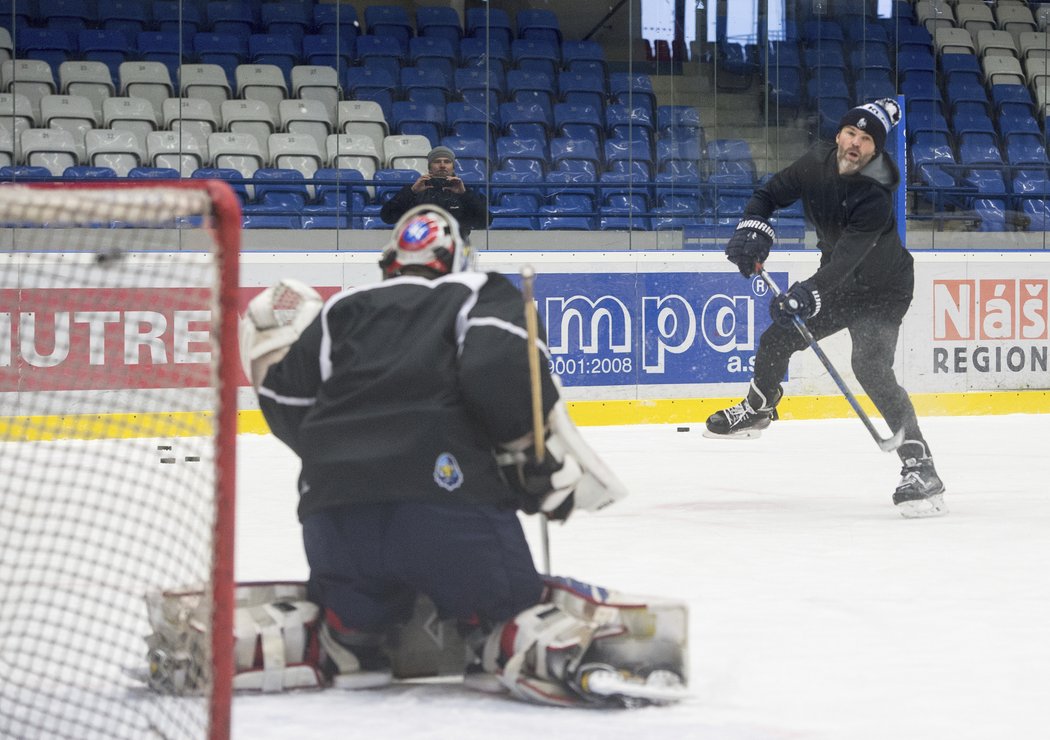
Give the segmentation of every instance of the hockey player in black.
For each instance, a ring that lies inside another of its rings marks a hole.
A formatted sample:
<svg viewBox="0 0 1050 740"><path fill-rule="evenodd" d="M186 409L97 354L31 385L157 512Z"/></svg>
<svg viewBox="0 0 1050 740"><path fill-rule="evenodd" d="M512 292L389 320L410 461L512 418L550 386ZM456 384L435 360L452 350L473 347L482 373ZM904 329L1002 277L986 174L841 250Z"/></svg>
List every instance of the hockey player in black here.
<svg viewBox="0 0 1050 740"><path fill-rule="evenodd" d="M540 365L542 413L547 422L544 463L535 461L528 335L522 294L503 275L468 270L470 253L454 218L437 207L419 206L402 216L380 261L384 281L348 289L324 301L309 287L287 279L253 299L242 325L242 355L270 429L301 458L299 515L310 573L307 595L324 610L318 637L328 681L344 689L377 686L391 681L389 633L409 621L420 596L432 601L442 619L455 619L475 657L471 670L519 697L550 704L616 705L674 700L685 685L684 636L676 626L660 635L660 608L637 599L654 616L636 645L614 593L562 579L542 578L537 572L518 517L519 510L563 521L575 510L597 510L627 494L622 485L588 446L570 420L545 362Z"/></svg>
<svg viewBox="0 0 1050 740"><path fill-rule="evenodd" d="M455 154L449 147L437 146L428 153L428 172L420 177L413 183L404 186L381 207L380 216L385 223L394 224L413 207L425 204L437 206L451 214L458 222L463 238L467 238L473 229L486 229L491 221L485 197L467 187L463 181L455 172Z"/></svg>
<svg viewBox="0 0 1050 740"><path fill-rule="evenodd" d="M725 253L745 277L750 277L767 257L775 235L769 220L774 211L801 199L807 221L816 230L821 256L819 269L808 279L796 283L769 305L774 322L761 336L749 393L739 404L714 414L707 420L707 436L755 437L777 417L775 408L782 396L781 384L792 354L808 346L794 326L793 316L801 317L817 340L846 328L852 339L852 368L857 379L894 432L903 428L905 441L897 451L903 463L902 476L892 499L904 517L938 516L948 512L943 500L944 485L937 474L908 393L897 383L892 366L900 326L912 300L914 281L913 259L901 243L894 213L894 192L899 185L899 172L883 150L887 134L901 117L895 100L886 99L852 108L842 117L834 145L822 142L755 191Z"/></svg>

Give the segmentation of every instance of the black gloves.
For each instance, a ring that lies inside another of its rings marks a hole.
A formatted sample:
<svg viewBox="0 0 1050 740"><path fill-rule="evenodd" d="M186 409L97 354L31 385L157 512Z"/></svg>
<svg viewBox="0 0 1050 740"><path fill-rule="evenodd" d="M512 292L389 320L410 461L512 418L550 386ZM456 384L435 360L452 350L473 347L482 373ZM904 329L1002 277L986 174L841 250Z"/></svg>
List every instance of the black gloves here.
<svg viewBox="0 0 1050 740"><path fill-rule="evenodd" d="M565 481L560 480L565 463L556 459L553 455L547 454L542 463L537 462L535 455L535 448L530 446L525 452L515 456L513 462L502 460L504 476L513 491L518 495L520 508L527 514L533 514L541 511L551 520L566 520L574 507L572 490L565 491ZM572 471L564 471L569 477L573 476Z"/></svg>
<svg viewBox="0 0 1050 740"><path fill-rule="evenodd" d="M779 326L790 327L794 325L793 317L797 316L803 320L817 315L821 308L821 297L816 287L810 281L796 282L789 290L773 298L770 304L770 316Z"/></svg>
<svg viewBox="0 0 1050 740"><path fill-rule="evenodd" d="M756 216L747 216L738 223L737 227L726 248L725 252L729 261L736 265L744 277L750 277L755 271L755 263L764 261L768 255L775 237L775 232L772 226L766 219Z"/></svg>

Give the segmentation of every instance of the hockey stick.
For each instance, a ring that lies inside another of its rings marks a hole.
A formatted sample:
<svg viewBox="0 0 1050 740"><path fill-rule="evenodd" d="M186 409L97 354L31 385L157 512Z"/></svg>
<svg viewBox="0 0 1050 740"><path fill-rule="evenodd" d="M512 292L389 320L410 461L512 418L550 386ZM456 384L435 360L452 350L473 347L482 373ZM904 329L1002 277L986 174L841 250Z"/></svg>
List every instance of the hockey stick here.
<svg viewBox="0 0 1050 740"><path fill-rule="evenodd" d="M857 415L863 423L881 450L888 452L895 450L904 442L904 428L900 429L889 437L883 438L879 433L868 416L820 346L802 318L797 315L792 315L792 320L795 326L817 356ZM758 273L769 287L775 297L780 296L782 292L765 269L762 263L758 262L755 266Z"/></svg>
<svg viewBox="0 0 1050 740"><path fill-rule="evenodd" d="M538 342L538 322L535 305L533 285L535 277L535 271L529 264L521 268L522 287L527 334L529 371L535 453L537 463L542 465L545 458L545 440L541 390ZM550 575L550 549L547 519L541 512L539 517L544 574Z"/></svg>

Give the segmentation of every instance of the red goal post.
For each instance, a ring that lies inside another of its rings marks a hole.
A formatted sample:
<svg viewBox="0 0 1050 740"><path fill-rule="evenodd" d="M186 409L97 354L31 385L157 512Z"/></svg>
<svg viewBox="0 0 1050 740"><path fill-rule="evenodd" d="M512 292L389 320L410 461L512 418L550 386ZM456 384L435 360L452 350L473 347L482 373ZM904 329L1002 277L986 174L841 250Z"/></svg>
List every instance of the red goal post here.
<svg viewBox="0 0 1050 740"><path fill-rule="evenodd" d="M0 185L0 593L0 737L51 738L229 737L233 668L235 462L238 384L242 376L237 352L238 276L241 218L239 201L226 183L200 180ZM210 654L203 658L195 696L174 696L148 690L140 680L147 673L147 592L200 587L206 595Z"/></svg>

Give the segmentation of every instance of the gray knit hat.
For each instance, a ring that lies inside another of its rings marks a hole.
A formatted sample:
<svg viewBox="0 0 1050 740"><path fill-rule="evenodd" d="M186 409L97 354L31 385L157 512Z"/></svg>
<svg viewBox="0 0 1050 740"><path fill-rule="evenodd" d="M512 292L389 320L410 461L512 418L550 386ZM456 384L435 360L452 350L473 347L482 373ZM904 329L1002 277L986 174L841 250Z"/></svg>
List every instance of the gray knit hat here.
<svg viewBox="0 0 1050 740"><path fill-rule="evenodd" d="M427 156L428 164L430 164L436 159L442 157L455 161L456 157L454 152L449 148L445 146L437 146L432 149Z"/></svg>

